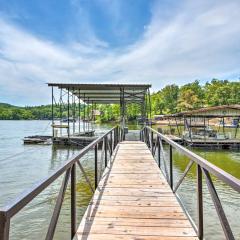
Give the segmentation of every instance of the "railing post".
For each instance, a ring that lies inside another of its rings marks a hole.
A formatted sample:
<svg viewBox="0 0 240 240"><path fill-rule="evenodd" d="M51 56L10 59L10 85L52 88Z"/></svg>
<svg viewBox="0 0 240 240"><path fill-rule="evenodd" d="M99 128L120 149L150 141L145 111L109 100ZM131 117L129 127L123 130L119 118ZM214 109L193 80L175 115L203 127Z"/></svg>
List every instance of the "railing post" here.
<svg viewBox="0 0 240 240"><path fill-rule="evenodd" d="M147 128L145 127L144 137L145 141L145 142L148 146L148 140L147 135L148 131L147 133Z"/></svg>
<svg viewBox="0 0 240 240"><path fill-rule="evenodd" d="M114 130L114 150L117 144L117 126Z"/></svg>
<svg viewBox="0 0 240 240"><path fill-rule="evenodd" d="M151 131L151 151L153 155L154 146L153 141L153 131Z"/></svg>
<svg viewBox="0 0 240 240"><path fill-rule="evenodd" d="M201 240L203 239L203 204L202 193L203 195L202 188L202 171L200 166L198 164L197 167L197 210L198 228L198 238Z"/></svg>
<svg viewBox="0 0 240 240"><path fill-rule="evenodd" d="M157 137L158 145L158 161L159 169L161 166L161 149L160 142L161 140L159 136Z"/></svg>
<svg viewBox="0 0 240 240"><path fill-rule="evenodd" d="M143 142L147 143L146 142L146 128L144 126L143 133Z"/></svg>
<svg viewBox="0 0 240 240"><path fill-rule="evenodd" d="M170 166L169 170L170 172L169 177L170 179L169 178L170 182L170 186L172 190L173 188L173 158L172 151L172 147L170 144L169 153L169 162Z"/></svg>
<svg viewBox="0 0 240 240"><path fill-rule="evenodd" d="M107 135L104 139L104 148L105 162L105 169L107 166Z"/></svg>
<svg viewBox="0 0 240 240"><path fill-rule="evenodd" d="M111 130L110 137L110 143L111 155L112 157L113 149L113 139L112 132Z"/></svg>
<svg viewBox="0 0 240 240"><path fill-rule="evenodd" d="M76 231L76 164L74 163L71 170L71 239L73 239L75 235Z"/></svg>
<svg viewBox="0 0 240 240"><path fill-rule="evenodd" d="M95 145L95 151L94 149L95 155L95 190L97 188L98 182L98 144Z"/></svg>
<svg viewBox="0 0 240 240"><path fill-rule="evenodd" d="M9 232L10 224L10 220L6 218L5 212L1 211L0 212L0 239L3 240L9 240Z"/></svg>

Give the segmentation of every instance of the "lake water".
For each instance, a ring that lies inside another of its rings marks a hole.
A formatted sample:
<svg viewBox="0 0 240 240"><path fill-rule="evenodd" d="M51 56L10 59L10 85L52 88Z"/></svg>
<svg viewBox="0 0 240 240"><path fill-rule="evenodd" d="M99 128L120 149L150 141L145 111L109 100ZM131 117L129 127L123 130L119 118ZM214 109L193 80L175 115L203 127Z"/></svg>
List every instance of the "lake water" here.
<svg viewBox="0 0 240 240"><path fill-rule="evenodd" d="M0 208L12 200L19 194L30 187L39 180L47 176L57 168L62 165L64 161L79 153L80 149L76 148L72 148L54 147L50 145L23 145L22 140L25 136L37 134L51 134L50 121L0 121ZM51 185L14 217L11 223L11 239L15 240L22 239L44 239L56 199L61 183L62 177L61 177ZM227 216L237 239L240 239L240 195L226 185L214 178L215 184ZM218 150L211 150L193 149L197 153L208 160L236 177L240 178L240 151ZM224 239L219 221L210 196L204 182L204 219L206 235L206 239L217 240ZM185 179L178 192L192 217L196 219L196 169L193 167ZM67 189L58 225L55 234L55 238L60 240L69 239L70 233L70 190ZM77 214L79 223L89 201L91 197L91 192L89 187L78 170L77 179ZM178 152L174 150L174 178L175 182L179 179L189 160ZM93 182L94 176L94 170L93 153L91 152L81 161L89 177ZM102 124L101 126L96 126L96 130L99 135L111 127ZM166 151L166 160L167 158L167 148Z"/></svg>

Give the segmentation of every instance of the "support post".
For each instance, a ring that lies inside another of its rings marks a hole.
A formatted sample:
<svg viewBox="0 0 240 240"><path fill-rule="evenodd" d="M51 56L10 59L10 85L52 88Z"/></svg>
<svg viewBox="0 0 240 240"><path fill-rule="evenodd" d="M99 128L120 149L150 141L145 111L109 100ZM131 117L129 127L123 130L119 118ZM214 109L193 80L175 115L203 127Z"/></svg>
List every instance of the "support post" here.
<svg viewBox="0 0 240 240"><path fill-rule="evenodd" d="M151 131L151 151L153 155L154 146L153 141L153 131Z"/></svg>
<svg viewBox="0 0 240 240"><path fill-rule="evenodd" d="M107 135L104 139L104 149L105 163L105 167L107 167Z"/></svg>
<svg viewBox="0 0 240 240"><path fill-rule="evenodd" d="M5 212L0 211L0 239L3 240L9 240L9 234L10 224L10 220L6 218L5 213Z"/></svg>
<svg viewBox="0 0 240 240"><path fill-rule="evenodd" d="M70 109L69 102L69 87L68 89L68 101L67 112L67 116L68 120L67 118L68 126L68 139L70 135L70 123L69 119L70 115L69 117L70 113Z"/></svg>
<svg viewBox="0 0 240 240"><path fill-rule="evenodd" d="M62 95L62 89L61 87L60 94L60 126L62 126L62 102L63 104ZM62 128L60 128L60 136L62 136Z"/></svg>
<svg viewBox="0 0 240 240"><path fill-rule="evenodd" d="M116 146L119 142L119 127L117 125L116 132Z"/></svg>
<svg viewBox="0 0 240 240"><path fill-rule="evenodd" d="M98 143L95 147L95 151L94 149L95 155L95 190L97 188L98 182Z"/></svg>
<svg viewBox="0 0 240 240"><path fill-rule="evenodd" d="M198 229L198 236L199 240L202 240L203 238L203 198L202 193L203 195L202 188L202 171L200 166L198 164L197 166L197 211Z"/></svg>
<svg viewBox="0 0 240 240"><path fill-rule="evenodd" d="M76 111L75 106L75 100L74 89L73 87L72 98L72 111L73 125L73 136L75 133L75 109Z"/></svg>
<svg viewBox="0 0 240 240"><path fill-rule="evenodd" d="M86 107L85 96L85 92L84 95L84 116L83 120L84 118L83 125L83 129L85 135L85 131L86 117Z"/></svg>
<svg viewBox="0 0 240 240"><path fill-rule="evenodd" d="M88 117L87 115L88 119L87 123L88 125L87 124L88 127L87 128L88 134L90 129L89 127L90 123L90 114L89 101L89 96L87 99L88 106L87 107L87 113Z"/></svg>
<svg viewBox="0 0 240 240"><path fill-rule="evenodd" d="M80 89L79 92L79 102L78 103L79 107L78 105L79 115L79 134L80 136L81 128L81 122L80 124L81 120L81 107L80 94Z"/></svg>
<svg viewBox="0 0 240 240"><path fill-rule="evenodd" d="M73 239L76 232L76 166L74 163L71 170L71 239Z"/></svg>
<svg viewBox="0 0 240 240"><path fill-rule="evenodd" d="M52 107L51 105L52 109L51 108L52 111L52 136L54 139L54 94L53 85L52 87Z"/></svg>
<svg viewBox="0 0 240 240"><path fill-rule="evenodd" d="M169 176L170 180L169 178L170 182L170 186L172 190L173 188L173 157L172 153L173 149L172 151L172 147L170 144L169 153L169 162L170 166L169 170L170 172Z"/></svg>
<svg viewBox="0 0 240 240"><path fill-rule="evenodd" d="M158 139L158 165L160 169L161 166L161 148L160 143L161 139L158 137L157 141Z"/></svg>
<svg viewBox="0 0 240 240"><path fill-rule="evenodd" d="M92 100L91 109L91 130L93 131L94 117L94 105Z"/></svg>
<svg viewBox="0 0 240 240"><path fill-rule="evenodd" d="M112 137L113 132L111 130L110 137L110 143L111 155L112 157L113 149L113 135Z"/></svg>

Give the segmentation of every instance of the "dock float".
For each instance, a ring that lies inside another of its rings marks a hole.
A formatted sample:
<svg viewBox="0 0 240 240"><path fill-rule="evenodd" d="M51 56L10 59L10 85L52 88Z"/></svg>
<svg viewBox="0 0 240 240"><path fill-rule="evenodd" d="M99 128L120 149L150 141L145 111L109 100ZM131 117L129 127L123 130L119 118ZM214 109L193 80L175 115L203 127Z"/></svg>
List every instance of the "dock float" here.
<svg viewBox="0 0 240 240"><path fill-rule="evenodd" d="M190 222L176 198L158 166L146 144L140 141L124 141L118 144L112 159L105 170L91 201L90 202L79 226L75 237L79 240L87 239L94 240L121 240L127 239L132 240L194 240L198 238Z"/></svg>

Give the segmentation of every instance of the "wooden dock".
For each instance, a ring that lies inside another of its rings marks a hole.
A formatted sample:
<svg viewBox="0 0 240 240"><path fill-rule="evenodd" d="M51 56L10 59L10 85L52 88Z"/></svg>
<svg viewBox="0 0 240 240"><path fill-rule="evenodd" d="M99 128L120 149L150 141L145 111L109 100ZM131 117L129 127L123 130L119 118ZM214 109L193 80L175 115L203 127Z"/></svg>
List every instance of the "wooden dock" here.
<svg viewBox="0 0 240 240"><path fill-rule="evenodd" d="M106 169L93 197L77 230L76 239L81 240L85 239L98 240L127 240L182 240L184 239L189 240L198 239L193 228L160 170L145 143L138 141L124 141L119 144L117 149L111 162Z"/></svg>

